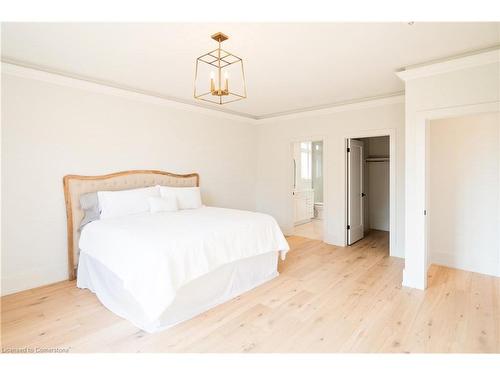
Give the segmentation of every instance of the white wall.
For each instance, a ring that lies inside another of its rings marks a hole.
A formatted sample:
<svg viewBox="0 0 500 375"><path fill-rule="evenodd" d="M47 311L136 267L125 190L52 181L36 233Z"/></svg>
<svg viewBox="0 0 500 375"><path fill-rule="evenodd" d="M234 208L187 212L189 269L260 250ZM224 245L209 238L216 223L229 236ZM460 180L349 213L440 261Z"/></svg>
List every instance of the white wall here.
<svg viewBox="0 0 500 375"><path fill-rule="evenodd" d="M404 106L401 100L394 100L377 105L323 113L312 113L265 121L258 125L258 163L257 210L271 214L276 218L285 232L291 232L292 224L292 206L290 186L292 167L289 155L291 142L299 140L324 140L324 210L326 230L324 238L326 242L342 246L345 242L345 137L353 138L382 135L388 129L394 132L396 147L394 158L396 173L396 196L395 219L398 229L393 233L395 246L391 250L393 255L404 256L404 113Z"/></svg>
<svg viewBox="0 0 500 375"><path fill-rule="evenodd" d="M159 105L3 74L2 93L2 294L67 279L66 223L62 184L63 175L70 174L96 175L131 169L157 169L180 173L199 172L203 198L206 204L232 208L255 209L256 161L256 130L255 125L236 120L176 109L163 105Z"/></svg>
<svg viewBox="0 0 500 375"><path fill-rule="evenodd" d="M367 156L374 157L388 157L390 152L389 139L388 137L373 137L371 138L367 138L367 142L368 152Z"/></svg>
<svg viewBox="0 0 500 375"><path fill-rule="evenodd" d="M365 164L367 171L367 184L368 222L368 228L377 230L389 231L390 227L390 174L389 162L370 162ZM376 137L367 139L367 156L389 156L390 152L389 141L389 137Z"/></svg>
<svg viewBox="0 0 500 375"><path fill-rule="evenodd" d="M375 163L367 163L368 175L368 202L369 206L368 211L369 228L372 229L384 231L389 231L390 227L390 198L390 183L390 170L388 162L377 162Z"/></svg>
<svg viewBox="0 0 500 375"><path fill-rule="evenodd" d="M430 125L430 164L429 249L431 262L461 269L493 275L497 275L497 266L500 254L497 227L499 216L499 167L500 155L499 138L500 116L497 112L477 115L432 121Z"/></svg>
<svg viewBox="0 0 500 375"><path fill-rule="evenodd" d="M497 50L416 68L400 73L405 82L406 111L405 128L405 161L406 165L405 200L405 268L403 276L403 285L422 289L426 289L428 261L426 250L426 220L424 213L426 206L426 139L428 132L426 121L434 119L473 113L483 111L487 107L497 108L500 98L500 64L498 63L500 52Z"/></svg>

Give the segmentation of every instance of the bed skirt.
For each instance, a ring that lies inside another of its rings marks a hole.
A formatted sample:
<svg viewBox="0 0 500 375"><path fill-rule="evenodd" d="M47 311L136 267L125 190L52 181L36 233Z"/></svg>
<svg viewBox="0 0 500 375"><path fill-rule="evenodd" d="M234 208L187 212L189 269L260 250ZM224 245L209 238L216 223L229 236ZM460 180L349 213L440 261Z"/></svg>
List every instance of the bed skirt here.
<svg viewBox="0 0 500 375"><path fill-rule="evenodd" d="M88 289L96 294L98 298L104 306L117 315L128 320L137 327L147 332L152 333L165 329L189 319L260 285L278 276L277 268L278 258L278 252L271 252L244 259L224 265L209 273L190 282L179 289L173 302L166 309L159 318L153 321L148 321L140 306L128 292L123 288L122 281L106 267L90 256L82 252L79 259L77 287Z"/></svg>

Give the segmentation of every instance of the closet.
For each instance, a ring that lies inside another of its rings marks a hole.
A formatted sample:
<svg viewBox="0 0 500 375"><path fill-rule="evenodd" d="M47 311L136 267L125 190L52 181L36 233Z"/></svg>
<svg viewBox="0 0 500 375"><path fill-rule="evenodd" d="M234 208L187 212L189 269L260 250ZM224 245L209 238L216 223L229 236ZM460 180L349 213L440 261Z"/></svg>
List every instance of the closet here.
<svg viewBox="0 0 500 375"><path fill-rule="evenodd" d="M374 137L350 139L347 142L347 223L347 244L352 244L363 238L370 230L389 231L390 223L389 217L390 211L390 150L389 135L388 136Z"/></svg>
<svg viewBox="0 0 500 375"><path fill-rule="evenodd" d="M364 138L363 141L365 148L364 190L366 194L365 201L365 214L364 225L365 233L371 229L385 231L389 231L389 203L390 195L389 191L390 171L389 144L389 136L379 137Z"/></svg>

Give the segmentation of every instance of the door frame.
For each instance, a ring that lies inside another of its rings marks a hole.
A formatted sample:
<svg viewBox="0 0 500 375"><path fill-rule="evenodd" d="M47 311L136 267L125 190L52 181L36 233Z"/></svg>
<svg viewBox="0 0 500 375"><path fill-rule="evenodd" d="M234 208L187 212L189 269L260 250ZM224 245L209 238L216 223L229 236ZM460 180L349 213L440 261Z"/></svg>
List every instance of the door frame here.
<svg viewBox="0 0 500 375"><path fill-rule="evenodd" d="M389 255L394 257L397 247L397 237L396 202L396 173L397 169L396 160L396 139L397 131L393 128L388 128L384 129L377 129L360 131L356 131L345 133L342 138L342 144L341 151L343 156L337 160L343 160L344 170L343 177L344 181L343 186L343 210L344 214L342 218L343 229L343 244L347 247L347 224L348 206L347 202L348 196L348 181L347 176L348 170L347 159L347 153L346 151L348 139L357 138L367 138L385 136L389 137L390 176L389 187L390 192L389 205L389 213L390 217L389 230Z"/></svg>
<svg viewBox="0 0 500 375"><path fill-rule="evenodd" d="M406 207L405 221L407 238L421 239L406 245L405 258L405 268L403 272L403 285L419 289L427 289L427 273L429 266L428 245L428 234L426 230L429 224L429 215L424 215L424 211L428 210L427 204L430 196L428 168L430 147L429 142L430 125L433 120L450 118L492 112L500 112L500 101L494 102L456 106L452 107L421 111L416 113L414 146L415 150L414 193L413 199L414 203L412 207ZM498 271L500 277L500 260L499 258ZM497 226L500 233L500 219Z"/></svg>
<svg viewBox="0 0 500 375"><path fill-rule="evenodd" d="M324 243L327 235L327 230L328 226L327 219L327 203L329 199L328 185L327 183L328 165L327 150L328 152L327 141L327 137L323 135L319 135L315 136L294 137L288 139L288 158L290 167L289 169L287 181L288 203L288 218L289 218L287 227L284 231L288 234L293 232L294 226L294 222L293 207L294 203L293 199L293 187L290 183L293 178L293 171L292 173L293 163L291 156L293 153L293 144L297 142L323 142L323 157L322 164L323 186L323 218L322 222L323 228L323 236L322 240Z"/></svg>

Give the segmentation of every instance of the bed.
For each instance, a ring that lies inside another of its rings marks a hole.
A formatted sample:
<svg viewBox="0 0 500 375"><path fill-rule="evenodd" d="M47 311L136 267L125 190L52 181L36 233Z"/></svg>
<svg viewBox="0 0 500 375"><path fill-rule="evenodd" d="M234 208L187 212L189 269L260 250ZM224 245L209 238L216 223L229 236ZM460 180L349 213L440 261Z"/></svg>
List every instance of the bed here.
<svg viewBox="0 0 500 375"><path fill-rule="evenodd" d="M64 188L67 214L69 275L71 280L77 278L77 286L94 292L105 307L147 332L156 332L182 322L264 283L278 276L277 268L279 256L284 260L288 245L276 222L271 216L253 212L203 206L193 209L155 213L145 212L128 216L96 220L78 229L84 214L78 200L82 194L100 191L114 191L156 186L183 187L199 187L199 174L179 175L167 172L142 170L121 172L102 176L85 176L69 175L64 177Z"/></svg>

